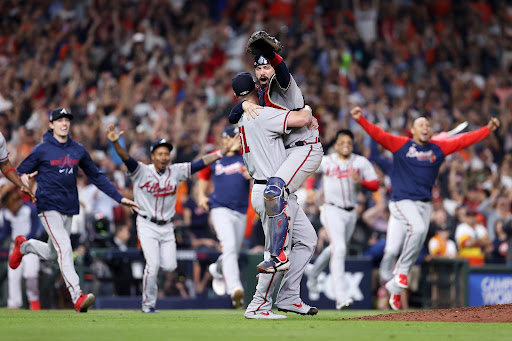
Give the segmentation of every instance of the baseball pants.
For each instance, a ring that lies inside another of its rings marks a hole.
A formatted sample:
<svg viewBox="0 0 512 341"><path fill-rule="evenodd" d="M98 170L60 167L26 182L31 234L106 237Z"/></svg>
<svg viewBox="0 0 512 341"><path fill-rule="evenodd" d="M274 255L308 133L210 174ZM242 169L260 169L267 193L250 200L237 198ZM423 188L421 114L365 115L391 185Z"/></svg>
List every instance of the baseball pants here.
<svg viewBox="0 0 512 341"><path fill-rule="evenodd" d="M400 223L394 216L390 215L386 235L386 244L384 250L384 254L379 267L380 282L387 282L393 278L393 270L396 261L402 249L407 231L405 226Z"/></svg>
<svg viewBox="0 0 512 341"><path fill-rule="evenodd" d="M290 304L301 302L300 293L300 283L306 266L309 262L314 252L317 240L316 233L307 216L299 206L295 195L291 194L288 199L288 210L290 218L291 228L289 235L291 241L290 262L290 267L283 277L283 272L277 272L273 274L266 274L260 273L256 290L252 300L247 308L246 312L261 311L267 311L271 309L272 305L272 295L278 282L282 278L281 285L276 300L276 304L281 305L292 305ZM265 237L265 248L264 257L266 260L270 259L270 234L268 230L268 217L265 212L263 192L266 186L254 184L251 197L253 206L262 221Z"/></svg>
<svg viewBox="0 0 512 341"><path fill-rule="evenodd" d="M245 214L223 207L218 207L211 210L210 214L217 237L221 245L222 253L218 261L220 261L227 292L230 295L237 288L243 288L240 278L240 273L238 261L239 253L243 242L247 218Z"/></svg>
<svg viewBox="0 0 512 341"><path fill-rule="evenodd" d="M150 308L155 308L158 293L157 280L158 272L160 268L168 272L174 271L177 267L176 244L174 229L172 222L165 225L158 225L138 215L137 222L137 232L146 263L143 276L143 285L142 310L146 310Z"/></svg>
<svg viewBox="0 0 512 341"><path fill-rule="evenodd" d="M324 204L321 213L321 219L330 239L331 252L330 269L332 282L337 303L343 303L349 299L346 294L346 284L344 280L345 268L345 261L347 250L347 244L350 240L354 231L357 217L356 210L348 211L329 204Z"/></svg>
<svg viewBox="0 0 512 341"><path fill-rule="evenodd" d="M406 199L399 201L390 201L389 206L390 212L395 219L401 224L406 227L406 233L403 241L402 252L396 263L393 273L393 275L402 274L408 274L410 270L415 263L427 235L432 207L431 202L414 201ZM393 280L392 294L399 294L402 290Z"/></svg>
<svg viewBox="0 0 512 341"><path fill-rule="evenodd" d="M70 293L73 303L76 303L82 292L79 283L79 279L74 266L73 252L69 235L73 216L54 211L45 211L39 214L40 219L45 229L49 236L48 242L46 243L33 239L31 239L21 245L20 249L21 253L25 255L31 253L35 254L41 259L48 261L58 261L62 276Z"/></svg>
<svg viewBox="0 0 512 341"><path fill-rule="evenodd" d="M18 268L13 270L8 266L8 293L7 306L10 308L21 308L23 303L22 296L22 279L25 279L26 294L29 301L39 301L39 292L38 281L40 265L40 261L38 256L34 254L29 254L24 257L22 262ZM12 245L11 247L11 253L12 251Z"/></svg>
<svg viewBox="0 0 512 341"><path fill-rule="evenodd" d="M323 149L321 143L316 143L310 145L300 146L287 149L287 158L278 170L274 176L284 180L290 193L293 193L300 188L307 178L317 170L321 163L323 155Z"/></svg>

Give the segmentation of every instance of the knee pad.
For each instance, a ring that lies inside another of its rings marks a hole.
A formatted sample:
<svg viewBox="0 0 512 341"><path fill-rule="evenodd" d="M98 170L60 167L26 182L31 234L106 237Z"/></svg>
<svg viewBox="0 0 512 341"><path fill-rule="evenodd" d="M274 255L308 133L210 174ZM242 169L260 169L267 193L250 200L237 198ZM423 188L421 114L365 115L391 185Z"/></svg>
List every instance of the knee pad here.
<svg viewBox="0 0 512 341"><path fill-rule="evenodd" d="M286 184L281 178L275 177L270 177L267 182L267 186L264 191L265 207L266 212L269 217L269 230L271 238L270 252L272 256L278 256L282 251L287 238L289 225L288 216L285 211L287 202L286 189Z"/></svg>

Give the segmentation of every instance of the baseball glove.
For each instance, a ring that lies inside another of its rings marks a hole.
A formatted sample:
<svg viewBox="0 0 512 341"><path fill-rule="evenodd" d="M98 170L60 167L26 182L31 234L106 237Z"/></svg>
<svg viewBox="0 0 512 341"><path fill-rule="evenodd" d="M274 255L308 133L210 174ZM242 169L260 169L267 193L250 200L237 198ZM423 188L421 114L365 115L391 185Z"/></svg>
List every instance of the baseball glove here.
<svg viewBox="0 0 512 341"><path fill-rule="evenodd" d="M263 31L257 31L252 34L248 41L246 45L246 51L251 54L256 55L265 55L274 52L279 53L283 47L281 43L274 37L270 36L267 32Z"/></svg>

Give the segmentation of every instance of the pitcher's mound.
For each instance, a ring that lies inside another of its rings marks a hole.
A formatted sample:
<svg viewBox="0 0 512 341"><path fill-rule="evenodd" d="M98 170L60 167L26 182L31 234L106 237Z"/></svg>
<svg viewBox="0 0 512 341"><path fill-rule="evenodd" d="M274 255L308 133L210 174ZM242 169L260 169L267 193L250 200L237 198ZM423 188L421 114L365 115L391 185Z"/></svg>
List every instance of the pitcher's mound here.
<svg viewBox="0 0 512 341"><path fill-rule="evenodd" d="M445 322L470 322L493 323L512 323L512 304L503 304L501 305L490 305L474 307L443 309L431 310L412 312L393 313L347 319L348 320L385 321L422 321Z"/></svg>

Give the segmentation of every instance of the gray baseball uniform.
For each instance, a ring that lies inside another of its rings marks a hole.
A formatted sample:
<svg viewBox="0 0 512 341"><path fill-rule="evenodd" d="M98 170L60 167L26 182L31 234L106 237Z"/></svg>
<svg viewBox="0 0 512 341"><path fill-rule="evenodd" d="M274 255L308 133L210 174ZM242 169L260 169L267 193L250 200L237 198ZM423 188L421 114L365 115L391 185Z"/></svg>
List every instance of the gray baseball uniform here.
<svg viewBox="0 0 512 341"><path fill-rule="evenodd" d="M354 231L357 218L356 210L357 204L357 196L360 190L360 186L356 186L351 176L352 171L358 173L361 179L367 181L377 181L377 175L372 165L365 157L355 154L351 154L348 160L341 160L336 152L324 157L317 173L323 173L324 204L321 213L321 221L329 235L331 245L329 249L331 253L330 270L337 304L342 304L351 298L346 296L346 289L344 279L345 259L347 248L347 244L350 240ZM326 263L320 259L314 266L313 271L307 275L318 277Z"/></svg>
<svg viewBox="0 0 512 341"><path fill-rule="evenodd" d="M160 268L169 272L174 271L177 267L175 234L172 219L175 213L176 193L179 182L190 178L191 174L190 163L180 163L167 166L163 174L158 174L153 164L147 165L139 162L137 167L133 173L128 173L134 185L134 201L139 204L140 210L137 219L137 231L146 262L143 278L143 294L142 311L155 307L158 292L157 285L157 275Z"/></svg>
<svg viewBox="0 0 512 341"><path fill-rule="evenodd" d="M286 160L287 156L281 136L289 131L287 127L287 119L290 112L266 107L260 110L260 119L248 120L245 114L239 122L239 129L241 136L245 163L250 175L256 180L264 180L275 175ZM290 194L287 209L290 217L291 229L289 235L292 244L290 254L291 264L282 281L277 298L276 304L301 304L300 293L300 281L305 268L313 254L317 239L315 231L304 212L299 208L295 194ZM255 294L247 308L246 314L266 313L272 308L272 294L279 279L284 276L282 272L271 274L260 274ZM253 208L260 215L265 233L265 259L270 259L270 234L268 230L268 217L265 210L263 192L266 186L262 184L254 184L251 197Z"/></svg>

